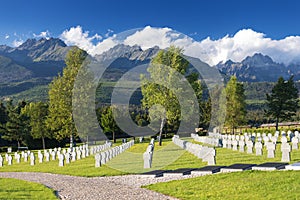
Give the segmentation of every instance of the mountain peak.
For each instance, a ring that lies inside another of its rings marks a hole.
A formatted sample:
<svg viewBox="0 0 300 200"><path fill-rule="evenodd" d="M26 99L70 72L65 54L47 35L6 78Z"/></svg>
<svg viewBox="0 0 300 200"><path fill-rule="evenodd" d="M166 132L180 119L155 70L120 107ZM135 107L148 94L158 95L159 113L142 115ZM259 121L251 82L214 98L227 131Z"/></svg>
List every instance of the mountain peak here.
<svg viewBox="0 0 300 200"><path fill-rule="evenodd" d="M66 47L67 45L61 40L57 38L52 38L46 39L48 38L42 38L38 40L34 38L32 39L28 39L22 44L18 47L16 48L19 50L31 50L35 49L40 48L43 46L47 46L45 47L48 48L51 46L55 46Z"/></svg>
<svg viewBox="0 0 300 200"><path fill-rule="evenodd" d="M272 58L266 55L264 55L260 53L256 53L252 56L247 56L242 62L242 64L247 65L253 66L256 65L262 65L271 64L275 64L275 63L272 59Z"/></svg>
<svg viewBox="0 0 300 200"><path fill-rule="evenodd" d="M157 47L155 47L147 49L144 52L143 49L139 46L137 45L131 46L123 44L118 44L113 47L99 55L96 55L96 57L98 61L116 57L121 57L126 58L130 60L138 60L142 61L150 59L158 52L159 48Z"/></svg>

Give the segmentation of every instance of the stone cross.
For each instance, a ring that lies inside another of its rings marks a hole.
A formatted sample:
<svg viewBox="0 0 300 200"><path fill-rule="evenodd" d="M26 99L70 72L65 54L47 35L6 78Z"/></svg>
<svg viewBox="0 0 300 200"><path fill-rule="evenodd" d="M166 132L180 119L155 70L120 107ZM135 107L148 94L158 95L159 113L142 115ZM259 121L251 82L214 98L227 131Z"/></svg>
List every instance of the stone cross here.
<svg viewBox="0 0 300 200"><path fill-rule="evenodd" d="M53 151L51 152L52 160L54 160L56 159L56 151Z"/></svg>
<svg viewBox="0 0 300 200"><path fill-rule="evenodd" d="M95 167L100 167L101 165L101 155L102 154L98 153L96 154L95 155Z"/></svg>
<svg viewBox="0 0 300 200"><path fill-rule="evenodd" d="M69 164L70 162L70 153L66 153L64 154L65 156L66 164Z"/></svg>
<svg viewBox="0 0 300 200"><path fill-rule="evenodd" d="M8 157L8 165L12 165L12 156L10 154Z"/></svg>
<svg viewBox="0 0 300 200"><path fill-rule="evenodd" d="M24 162L27 162L28 160L28 154L26 152L24 155Z"/></svg>
<svg viewBox="0 0 300 200"><path fill-rule="evenodd" d="M62 167L64 166L64 155L63 154L59 154L58 158L59 160L59 166Z"/></svg>
<svg viewBox="0 0 300 200"><path fill-rule="evenodd" d="M0 167L3 167L3 158L0 154Z"/></svg>
<svg viewBox="0 0 300 200"><path fill-rule="evenodd" d="M21 163L20 162L21 155L17 153L16 155L15 153L15 158L17 163Z"/></svg>
<svg viewBox="0 0 300 200"><path fill-rule="evenodd" d="M151 168L152 162L152 152L150 151L151 152L146 151L143 155L144 164L144 168Z"/></svg>
<svg viewBox="0 0 300 200"><path fill-rule="evenodd" d="M86 156L86 150L87 149L83 148L82 153L82 158L85 158Z"/></svg>
<svg viewBox="0 0 300 200"><path fill-rule="evenodd" d="M39 163L42 163L43 161L43 154L39 152L38 155Z"/></svg>
<svg viewBox="0 0 300 200"><path fill-rule="evenodd" d="M237 140L233 140L232 143L232 150L237 151L238 141Z"/></svg>
<svg viewBox="0 0 300 200"><path fill-rule="evenodd" d="M50 161L50 154L51 153L47 152L45 154L45 161L48 162Z"/></svg>
<svg viewBox="0 0 300 200"><path fill-rule="evenodd" d="M276 145L272 142L268 142L266 143L267 153L267 158L274 158L275 157L275 153Z"/></svg>
<svg viewBox="0 0 300 200"><path fill-rule="evenodd" d="M244 152L245 142L244 140L240 140L239 143L239 150L240 152Z"/></svg>
<svg viewBox="0 0 300 200"><path fill-rule="evenodd" d="M33 165L31 166L35 165L35 157L33 153L31 153L30 156L30 165Z"/></svg>
<svg viewBox="0 0 300 200"><path fill-rule="evenodd" d="M230 149L232 148L232 140L230 139L228 139L227 144L227 148Z"/></svg>
<svg viewBox="0 0 300 200"><path fill-rule="evenodd" d="M255 144L256 154L257 156L262 155L262 148L263 146L261 142L256 142Z"/></svg>
<svg viewBox="0 0 300 200"><path fill-rule="evenodd" d="M106 153L104 152L99 153L101 154L101 164L105 164L106 162Z"/></svg>
<svg viewBox="0 0 300 200"><path fill-rule="evenodd" d="M223 139L222 144L223 142L223 148L227 148L227 139Z"/></svg>
<svg viewBox="0 0 300 200"><path fill-rule="evenodd" d="M81 158L81 153L82 155L81 150L78 150L77 153L77 160L80 160Z"/></svg>
<svg viewBox="0 0 300 200"><path fill-rule="evenodd" d="M249 139L246 143L247 147L247 152L248 154L252 154L253 152L253 142L250 140Z"/></svg>
<svg viewBox="0 0 300 200"><path fill-rule="evenodd" d="M72 161L76 161L76 152L74 150L71 155L72 155Z"/></svg>
<svg viewBox="0 0 300 200"><path fill-rule="evenodd" d="M297 137L293 137L292 140L292 148L293 150L297 150L298 149L298 145L299 141Z"/></svg>
<svg viewBox="0 0 300 200"><path fill-rule="evenodd" d="M281 146L282 157L281 161L284 162L290 162L290 154L291 148L289 143L282 143Z"/></svg>

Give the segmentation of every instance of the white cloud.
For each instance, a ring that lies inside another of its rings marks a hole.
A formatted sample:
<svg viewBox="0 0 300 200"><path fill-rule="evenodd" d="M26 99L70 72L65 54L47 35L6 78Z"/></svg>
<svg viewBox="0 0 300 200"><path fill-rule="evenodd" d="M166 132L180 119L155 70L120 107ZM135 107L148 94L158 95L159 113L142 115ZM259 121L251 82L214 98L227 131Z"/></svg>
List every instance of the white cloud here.
<svg viewBox="0 0 300 200"><path fill-rule="evenodd" d="M14 40L12 44L14 46L12 47L17 47L24 43L25 42L21 39L17 39L19 40Z"/></svg>
<svg viewBox="0 0 300 200"><path fill-rule="evenodd" d="M10 35L6 34L5 37L5 39L9 39L10 37Z"/></svg>
<svg viewBox="0 0 300 200"><path fill-rule="evenodd" d="M89 36L89 31L83 31L82 27L80 26L76 26L78 27L72 27L68 30L66 30L61 34L60 38L68 45L75 45L87 51L88 53L93 54L94 50L95 47L96 49L96 45L92 44L94 39L99 40L103 39L101 38L103 37L97 34L96 34L93 36Z"/></svg>
<svg viewBox="0 0 300 200"><path fill-rule="evenodd" d="M171 43L172 38L168 33L172 31L172 29L168 28L153 28L149 26L146 26L145 28L129 36L124 40L124 44L132 46L138 44L136 45L141 45L142 49L146 49L150 48L154 46L158 46L163 49L168 47Z"/></svg>
<svg viewBox="0 0 300 200"><path fill-rule="evenodd" d="M110 37L114 32L112 29L108 29L106 34L105 35L106 38Z"/></svg>
<svg viewBox="0 0 300 200"><path fill-rule="evenodd" d="M276 62L288 64L294 62L300 62L300 36L291 36L278 40L274 40L265 36L265 34L249 29L242 29L232 36L227 35L222 38L215 40L213 40L209 37L201 41L195 41L190 37L179 33L169 28L155 28L148 26L122 39L122 40L115 35L93 44L92 40L97 39L99 35L90 36L88 31L84 32L80 26L77 26L65 31L61 34L61 38L69 45L76 45L87 51L92 55L100 54L114 46L121 43L128 45L139 45L144 50L154 46L158 46L163 49L173 45L180 46L185 50L185 54L191 56L199 58L203 61L211 65L214 65L222 61L224 62L230 59L234 61L242 61L246 56L251 56L255 53L260 53L271 56ZM107 33L108 33L113 31L109 29Z"/></svg>
<svg viewBox="0 0 300 200"><path fill-rule="evenodd" d="M50 33L47 29L46 31L43 31L38 34L33 33L33 36L36 38L44 38L49 39L50 37Z"/></svg>

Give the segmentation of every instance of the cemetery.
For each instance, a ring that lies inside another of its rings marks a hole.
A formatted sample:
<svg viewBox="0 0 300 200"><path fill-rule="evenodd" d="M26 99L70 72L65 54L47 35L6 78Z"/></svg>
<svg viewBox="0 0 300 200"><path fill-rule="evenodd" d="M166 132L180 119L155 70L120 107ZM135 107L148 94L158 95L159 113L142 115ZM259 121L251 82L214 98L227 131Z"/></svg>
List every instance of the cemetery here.
<svg viewBox="0 0 300 200"><path fill-rule="evenodd" d="M131 92L125 90L133 83L127 79L125 83L100 81L96 84L87 83L86 88L76 79L83 75L85 81L94 79L88 71L80 69L82 64L91 64L94 70L94 61L85 62L89 57L87 52L76 47L69 50L65 59L66 64L62 74L53 79L49 86L47 102L31 102L21 101L16 103L9 99L0 104L1 123L0 130L0 142L4 144L0 149L0 182L0 199L6 198L6 190L10 191L13 184L19 180L28 181L22 183L29 187L18 186L15 191L26 191L36 194L35 190L46 191L37 199L73 199L77 200L94 199L299 199L300 157L298 123L289 123L288 129L281 128L280 121L299 121L297 113L299 107L298 92L292 76L287 80L280 76L270 93L266 93L265 107L269 108L264 112L270 119L258 119L246 118L246 102L243 85L236 76L229 76L225 79L213 77L209 79L220 79L224 88L214 83L206 86L199 74L193 72L195 60L183 56L183 49L172 45L165 50L159 50L153 56L147 69L149 76L144 74L134 75L135 79L140 76L138 87L133 90L137 97L123 102L114 102L117 94L119 100L126 99L124 95ZM101 88L108 85L112 90L112 94L102 94ZM101 96L109 97L109 104L97 100ZM263 125L263 121L276 122L267 126ZM19 199L27 195L22 194L12 199ZM90 91L90 87L95 87L96 92ZM224 96L225 102L216 96ZM97 101L89 99L87 97L95 97ZM123 88L116 92L119 85ZM94 94L84 94L88 91ZM5 183L11 184L6 187Z"/></svg>
<svg viewBox="0 0 300 200"><path fill-rule="evenodd" d="M279 174L283 174L288 178L300 176L297 171L300 167L299 159L300 155L298 146L300 135L298 131L285 131L272 133L245 133L241 135L210 133L206 136L200 136L193 132L190 137L181 137L176 135L170 139L164 139L163 145L159 146L155 138L139 138L123 140L118 140L116 144L109 141L102 142L101 144L81 144L75 147L69 148L65 148L57 147L52 149L38 150L23 150L18 152L2 153L0 157L0 177L3 177L3 172L43 172L55 174L62 174L83 177L97 177L101 176L118 177L123 177L138 176L140 180L146 180L150 183L163 182L144 187L169 195L179 197L184 194L172 194L173 191L163 190L166 185L174 185L181 183L175 187L184 187L184 183L192 184L198 180L202 183L196 187L203 188L205 181L216 179L216 184L221 184L223 178L226 177L232 181L239 176L245 179L264 176L268 179L279 176ZM176 156L180 152L178 158L174 161L168 161L168 157ZM134 169L134 171L127 171L117 167L120 165L129 169ZM182 196L183 199L188 198L189 194ZM169 148L167 152L161 150L165 148ZM170 180L178 180L174 182L164 182ZM267 185L272 183L265 183L266 179L261 181ZM194 195L201 195L197 191Z"/></svg>

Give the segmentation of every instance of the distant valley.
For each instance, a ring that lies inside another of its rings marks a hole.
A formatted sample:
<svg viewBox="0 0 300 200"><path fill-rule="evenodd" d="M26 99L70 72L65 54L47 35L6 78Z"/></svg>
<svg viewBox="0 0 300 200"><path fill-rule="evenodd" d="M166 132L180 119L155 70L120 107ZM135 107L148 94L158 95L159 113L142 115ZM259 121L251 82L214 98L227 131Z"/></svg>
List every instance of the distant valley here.
<svg viewBox="0 0 300 200"><path fill-rule="evenodd" d="M18 47L14 48L4 45L0 45L0 98L11 97L15 99L25 99L31 101L35 101L39 100L46 101L47 99L48 85L55 76L60 73L65 65L64 60L67 53L71 47L66 45L62 40L55 38L43 39L29 39ZM271 90L273 83L281 76L287 78L293 75L295 81L300 81L300 65L292 64L287 66L273 61L268 55L257 54L249 56L240 62L234 62L230 60L224 63L220 63L214 67L216 68L224 75L225 79L232 75L236 75L239 81L245 82L246 92L248 102L262 102L265 98L265 92ZM151 59L159 50L158 46L143 51L139 46L129 46L120 44L99 55L94 56L99 60L110 58L117 54L120 58L116 59L110 66L103 77L109 82L115 82L127 71L139 65L149 63ZM102 98L106 98L105 96L107 92L98 92ZM113 88L110 83L110 92Z"/></svg>

